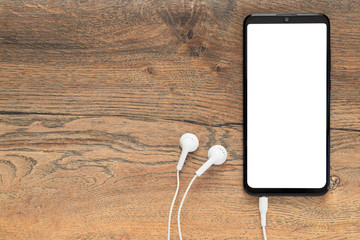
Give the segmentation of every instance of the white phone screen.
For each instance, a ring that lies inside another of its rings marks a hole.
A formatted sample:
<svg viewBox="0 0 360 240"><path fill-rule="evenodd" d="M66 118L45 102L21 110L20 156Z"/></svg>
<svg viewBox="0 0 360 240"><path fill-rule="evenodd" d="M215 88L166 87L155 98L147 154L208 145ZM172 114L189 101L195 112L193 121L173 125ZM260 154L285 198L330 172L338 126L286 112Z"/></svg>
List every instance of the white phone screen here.
<svg viewBox="0 0 360 240"><path fill-rule="evenodd" d="M247 24L247 183L252 188L322 188L326 185L327 148L327 26L323 23L292 23L287 24Z"/></svg>

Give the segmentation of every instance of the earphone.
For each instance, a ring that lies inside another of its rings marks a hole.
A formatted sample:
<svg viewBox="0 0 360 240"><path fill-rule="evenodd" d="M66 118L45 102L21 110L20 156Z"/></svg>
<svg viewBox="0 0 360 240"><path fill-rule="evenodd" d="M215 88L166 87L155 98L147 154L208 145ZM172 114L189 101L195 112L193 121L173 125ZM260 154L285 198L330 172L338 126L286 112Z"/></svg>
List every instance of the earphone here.
<svg viewBox="0 0 360 240"><path fill-rule="evenodd" d="M197 137L194 134L190 133L186 133L182 135L180 139L180 146L182 149L182 151L177 165L177 169L179 172L182 168L184 164L186 157L189 152L193 152L197 149L199 145L199 141Z"/></svg>
<svg viewBox="0 0 360 240"><path fill-rule="evenodd" d="M178 228L180 240L182 240L180 218L181 210L186 197L189 190L196 178L200 176L213 165L221 165L226 161L227 157L227 151L223 146L219 145L215 145L210 148L208 152L208 160L196 171L195 175L192 179L187 188L182 199L178 210L178 214L177 218L178 222ZM190 133L186 133L181 136L180 141L180 146L182 149L180 157L177 166L177 186L176 190L171 206L169 214L168 227L168 240L170 240L170 235L171 217L174 204L177 197L180 185L179 180L179 173L182 169L186 158L188 153L193 152L199 147L199 140L194 134ZM263 233L264 240L267 240L265 228L266 224L266 213L268 209L268 199L265 195L259 198L259 209L261 217L261 225Z"/></svg>
<svg viewBox="0 0 360 240"><path fill-rule="evenodd" d="M181 230L180 219L181 210L187 194L191 186L196 178L200 176L208 169L213 165L221 165L226 161L227 157L227 152L224 147L219 145L215 145L210 148L208 152L208 160L197 170L195 175L189 184L186 190L179 207L178 214L178 224L179 236L181 240L182 240ZM170 240L170 230L172 210L179 190L179 172L183 167L187 154L194 151L198 148L199 144L199 140L195 135L190 133L186 133L181 136L180 141L180 146L182 150L177 167L177 186L176 190L171 206L169 215L168 226L168 240Z"/></svg>
<svg viewBox="0 0 360 240"><path fill-rule="evenodd" d="M199 141L197 137L194 134L190 133L186 133L181 136L180 141L180 146L182 149L180 157L177 166L177 186L175 194L173 198L169 213L168 226L168 240L170 240L171 219L172 212L175 201L177 197L180 185L179 178L179 173L180 171L183 167L186 157L189 152L193 152L197 149L199 145Z"/></svg>
<svg viewBox="0 0 360 240"><path fill-rule="evenodd" d="M208 158L209 158L196 172L196 174L197 176L201 176L206 170L214 164L216 165L220 165L224 163L226 161L227 157L227 152L225 148L223 146L219 145L215 145L210 148L208 152Z"/></svg>
<svg viewBox="0 0 360 240"><path fill-rule="evenodd" d="M186 190L179 207L178 214L178 228L180 240L182 240L181 230L180 217L182 207L188 192L191 186L197 177L201 176L208 168L215 164L216 165L220 165L224 163L226 161L227 157L227 152L225 148L223 146L219 145L215 145L210 148L208 152L208 160L197 170L195 175L189 184Z"/></svg>

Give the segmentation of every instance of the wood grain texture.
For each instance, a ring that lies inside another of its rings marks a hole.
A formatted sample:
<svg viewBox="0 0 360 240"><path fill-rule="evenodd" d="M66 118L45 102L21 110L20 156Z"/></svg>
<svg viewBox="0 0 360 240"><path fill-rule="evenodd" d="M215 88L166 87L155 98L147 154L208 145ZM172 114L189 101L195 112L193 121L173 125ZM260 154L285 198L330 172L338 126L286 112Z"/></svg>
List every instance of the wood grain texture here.
<svg viewBox="0 0 360 240"><path fill-rule="evenodd" d="M268 228L269 239L360 239L360 78L360 4L355 1L214 1L149 1L25 1L0 1L0 239L166 239L168 212L175 189L176 177L175 168L180 151L178 144L180 135L186 132L197 133L201 147L187 158L181 177L181 195L196 170L206 159L207 149L214 144L222 144L229 150L229 158L225 165L211 169L194 183L183 209L182 222L184 239L261 239L257 198L245 194L242 185L242 76L242 24L244 17L251 13L280 12L322 12L329 16L331 24L332 73L331 110L331 191L322 197L273 197L269 199ZM172 227L174 240L177 234L175 218Z"/></svg>

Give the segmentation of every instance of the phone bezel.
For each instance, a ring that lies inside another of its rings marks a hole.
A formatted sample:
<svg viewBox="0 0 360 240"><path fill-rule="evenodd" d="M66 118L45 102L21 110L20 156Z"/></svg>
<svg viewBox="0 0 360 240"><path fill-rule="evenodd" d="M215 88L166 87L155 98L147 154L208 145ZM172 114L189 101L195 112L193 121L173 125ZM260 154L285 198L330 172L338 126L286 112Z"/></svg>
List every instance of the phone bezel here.
<svg viewBox="0 0 360 240"><path fill-rule="evenodd" d="M331 55L330 46L330 22L328 17L323 14L253 14L246 17L244 21L243 50L244 69L243 70L244 76L243 88L244 98L243 113L244 129L243 133L244 141L244 187L247 193L254 195L264 196L275 195L322 195L328 192L330 176L330 87L331 89L330 80L331 63L330 59ZM327 87L326 100L327 104L326 119L327 136L326 145L326 183L324 187L320 188L253 188L248 185L247 180L247 28L248 24L258 24L262 24L283 23L281 24L302 23L325 23L327 27ZM285 21L285 17L289 17L289 21Z"/></svg>

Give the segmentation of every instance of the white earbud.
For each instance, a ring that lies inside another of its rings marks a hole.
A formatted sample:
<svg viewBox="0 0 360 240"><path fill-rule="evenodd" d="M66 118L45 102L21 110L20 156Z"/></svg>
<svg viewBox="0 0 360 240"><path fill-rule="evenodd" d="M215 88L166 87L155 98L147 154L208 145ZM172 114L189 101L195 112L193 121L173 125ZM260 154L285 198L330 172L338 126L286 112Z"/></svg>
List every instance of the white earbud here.
<svg viewBox="0 0 360 240"><path fill-rule="evenodd" d="M180 139L180 145L182 149L182 150L177 167L177 169L179 172L182 168L184 164L186 157L189 152L193 152L197 149L199 145L199 141L197 137L194 134L190 133L186 133L182 135Z"/></svg>
<svg viewBox="0 0 360 240"><path fill-rule="evenodd" d="M224 163L226 161L227 157L227 152L225 148L223 146L219 145L215 145L210 148L208 152L208 157L209 159L196 171L196 175L199 176L200 176L210 167L214 164L216 165L220 165Z"/></svg>

